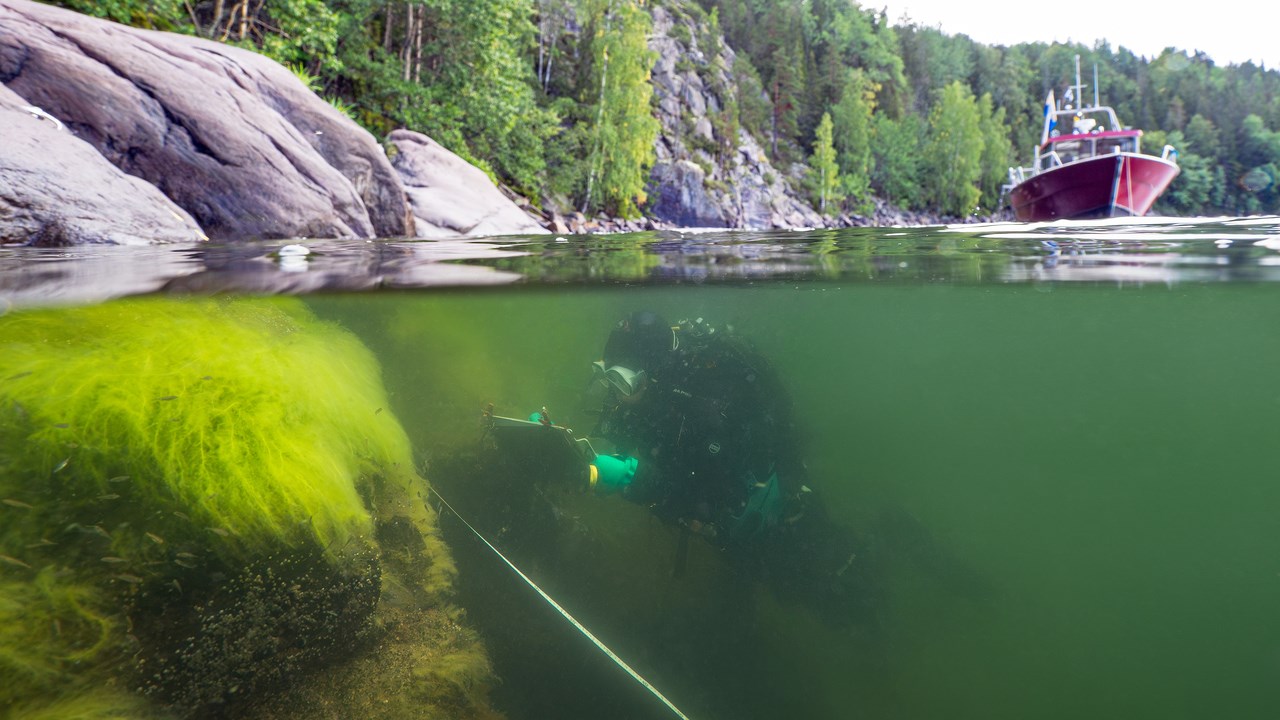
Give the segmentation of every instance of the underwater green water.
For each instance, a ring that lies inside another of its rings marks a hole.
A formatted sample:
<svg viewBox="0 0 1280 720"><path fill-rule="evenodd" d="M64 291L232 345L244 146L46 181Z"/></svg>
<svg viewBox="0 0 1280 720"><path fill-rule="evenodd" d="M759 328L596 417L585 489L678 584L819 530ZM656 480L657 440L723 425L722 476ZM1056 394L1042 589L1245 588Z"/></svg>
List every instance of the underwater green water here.
<svg viewBox="0 0 1280 720"><path fill-rule="evenodd" d="M842 635L825 628L802 609L776 606L763 591L719 576L671 578L669 537L617 498L589 498L573 508L587 538L570 548L510 549L557 597L693 717L1142 717L1267 716L1280 698L1280 558L1277 554L1276 420L1279 414L1280 303L1267 285L1087 286L877 286L814 282L726 287L643 288L311 299L312 308L353 328L378 352L396 411L420 449L447 453L430 439L445 430L471 443L485 401L516 416L545 405L562 424L589 430L594 399L582 390L612 320L636 308L729 321L773 359L793 394L807 437L812 484L848 524L878 539L875 575L884 588L866 624ZM645 698L592 697L592 685L556 661L566 640L552 627L509 652L516 664L498 667L511 717L641 715ZM513 635L495 640L498 647L527 641L509 615L537 601L497 570L491 587L473 588L473 616ZM431 372L441 355L471 370L455 385ZM503 498L466 509L480 525ZM436 476L443 493L464 493L452 477ZM618 530L626 522L637 526L634 538ZM489 558L457 550L478 564Z"/></svg>
<svg viewBox="0 0 1280 720"><path fill-rule="evenodd" d="M238 283L205 269L202 282L168 283L154 307L185 303L187 292L297 291L310 312L359 338L380 365L388 408L404 428L418 464L441 495L537 583L691 718L1271 718L1280 700L1280 458L1275 440L1280 417L1280 286L1274 285L1273 221L1095 229L1016 227L973 232L869 230L725 240L595 239L571 246L512 244L517 252L460 263L487 276L482 286L441 288L450 282L364 284L347 293L312 292L342 285L262 282L263 262ZM713 547L694 538L682 573L676 571L679 535L634 504L560 488L526 492L537 479L496 461L480 430L483 408L519 418L545 406L558 423L588 435L602 400L588 379L613 323L638 308L730 325L771 359L794 400L812 486L859 540L856 567L868 584L852 621L836 626L738 572ZM435 500L459 572L456 599L487 648L500 681L491 691L493 706L510 718L661 718L673 715L571 627ZM39 283L27 283L10 311L20 317ZM24 258L0 254L1 278ZM317 258L312 277L342 252Z"/></svg>

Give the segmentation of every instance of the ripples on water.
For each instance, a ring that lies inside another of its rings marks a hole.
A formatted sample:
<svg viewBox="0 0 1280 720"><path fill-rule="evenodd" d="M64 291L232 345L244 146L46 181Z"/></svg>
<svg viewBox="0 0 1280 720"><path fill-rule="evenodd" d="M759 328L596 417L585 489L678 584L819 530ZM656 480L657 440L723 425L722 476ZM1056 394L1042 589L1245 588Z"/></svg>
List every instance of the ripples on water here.
<svg viewBox="0 0 1280 720"><path fill-rule="evenodd" d="M299 240L312 251L305 259L278 255L286 241L146 247L0 248L0 298L12 303L80 302L159 291L281 293L536 283L653 283L782 279L986 283L1057 281L1148 283L1280 280L1280 217L1184 219L1130 218L1109 220L769 232L690 230L603 236L530 236L457 241L357 240Z"/></svg>

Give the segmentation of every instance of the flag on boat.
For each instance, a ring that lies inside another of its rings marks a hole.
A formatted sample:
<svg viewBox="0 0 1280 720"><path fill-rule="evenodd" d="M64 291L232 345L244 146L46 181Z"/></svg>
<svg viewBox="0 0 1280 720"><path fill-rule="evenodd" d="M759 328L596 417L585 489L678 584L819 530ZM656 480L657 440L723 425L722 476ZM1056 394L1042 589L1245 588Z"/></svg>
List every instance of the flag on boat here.
<svg viewBox="0 0 1280 720"><path fill-rule="evenodd" d="M1056 107L1053 90L1051 88L1046 99L1044 109L1044 127L1041 144L1042 145L1048 141L1050 134L1057 124L1055 114Z"/></svg>

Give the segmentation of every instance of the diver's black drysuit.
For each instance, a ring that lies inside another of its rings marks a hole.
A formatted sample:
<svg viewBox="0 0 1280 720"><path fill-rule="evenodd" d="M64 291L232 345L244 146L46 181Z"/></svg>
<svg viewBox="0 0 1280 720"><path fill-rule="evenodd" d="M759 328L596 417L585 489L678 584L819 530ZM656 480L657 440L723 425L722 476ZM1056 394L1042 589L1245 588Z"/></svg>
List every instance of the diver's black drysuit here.
<svg viewBox="0 0 1280 720"><path fill-rule="evenodd" d="M682 525L731 552L740 563L765 576L776 592L812 605L830 619L848 620L856 573L850 571L854 558L854 538L848 528L830 522L816 495L805 484L807 478L790 398L770 363L745 339L710 327L701 321L682 321L675 330L679 348L648 360L648 382L643 395L626 403L611 389L594 435L611 441L618 452L637 459L634 480L621 491L627 499L650 507L660 519Z"/></svg>
<svg viewBox="0 0 1280 720"><path fill-rule="evenodd" d="M662 519L688 524L693 530L722 542L747 541L787 520L786 513L796 513L804 476L789 397L768 361L742 338L712 328L699 321L682 321L678 326L679 347L648 371L648 384L642 397L625 404L612 392L606 403L595 435L611 440L618 450L639 460L634 480L623 492L629 500L651 506Z"/></svg>

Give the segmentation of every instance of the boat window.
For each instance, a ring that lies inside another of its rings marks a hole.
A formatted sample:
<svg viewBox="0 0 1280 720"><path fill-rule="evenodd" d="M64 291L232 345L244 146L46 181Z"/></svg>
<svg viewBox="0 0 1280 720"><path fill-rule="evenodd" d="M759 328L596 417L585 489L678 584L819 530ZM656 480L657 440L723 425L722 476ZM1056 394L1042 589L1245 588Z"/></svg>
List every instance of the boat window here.
<svg viewBox="0 0 1280 720"><path fill-rule="evenodd" d="M1055 144L1054 149L1063 164L1074 162L1082 154L1082 149L1080 141L1070 141Z"/></svg>
<svg viewBox="0 0 1280 720"><path fill-rule="evenodd" d="M1119 152L1136 152L1136 138L1130 137L1121 137L1117 138L1107 138L1098 141L1098 154L1113 154Z"/></svg>

